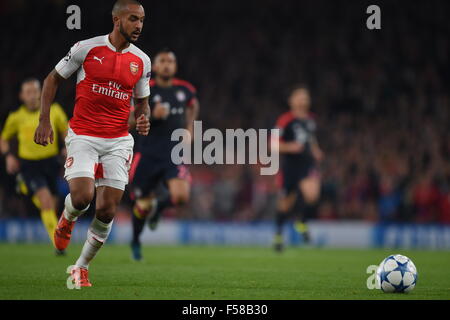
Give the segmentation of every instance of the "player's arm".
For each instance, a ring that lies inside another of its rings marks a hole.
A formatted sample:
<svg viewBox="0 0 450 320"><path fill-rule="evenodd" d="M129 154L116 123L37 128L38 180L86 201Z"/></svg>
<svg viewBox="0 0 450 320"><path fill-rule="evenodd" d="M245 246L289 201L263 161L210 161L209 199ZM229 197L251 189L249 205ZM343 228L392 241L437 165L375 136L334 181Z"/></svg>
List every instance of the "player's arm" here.
<svg viewBox="0 0 450 320"><path fill-rule="evenodd" d="M9 141L6 140L2 138L0 138L0 150L3 156L7 156L10 152L10 150Z"/></svg>
<svg viewBox="0 0 450 320"><path fill-rule="evenodd" d="M279 117L275 125L275 130L271 135L270 142L271 150L283 154L297 154L303 152L304 148L304 145L292 139L292 131L289 126L290 118L287 118L283 115Z"/></svg>
<svg viewBox="0 0 450 320"><path fill-rule="evenodd" d="M193 131L194 122L198 117L200 106L199 102L197 98L193 98L191 105L186 111L186 119L187 129L190 134L192 140L194 136L194 129Z"/></svg>
<svg viewBox="0 0 450 320"><path fill-rule="evenodd" d="M6 170L8 174L14 174L18 172L20 167L20 165L19 161L15 155L11 152L9 141L5 139L1 138L0 141L0 147L2 155L5 157L6 165Z"/></svg>
<svg viewBox="0 0 450 320"><path fill-rule="evenodd" d="M286 135L286 130L285 125L277 125L275 129L278 129L271 136L271 150L282 154L285 153L290 154L301 153L304 149L304 145L296 141L285 141Z"/></svg>
<svg viewBox="0 0 450 320"><path fill-rule="evenodd" d="M168 116L170 111L169 108L165 107L164 106L161 102L156 102L154 105L154 106L151 111L151 116L153 119L160 120L167 119Z"/></svg>
<svg viewBox="0 0 450 320"><path fill-rule="evenodd" d="M9 140L18 133L18 119L14 114L10 114L7 119L1 135L0 142L0 150L2 154L5 158L6 164L6 170L8 174L14 174L18 172L20 165L19 161L16 156L12 152L10 146Z"/></svg>
<svg viewBox="0 0 450 320"><path fill-rule="evenodd" d="M324 156L324 154L319 145L316 137L314 136L313 136L310 143L311 145L311 151L313 156L315 160L319 162L323 160Z"/></svg>
<svg viewBox="0 0 450 320"><path fill-rule="evenodd" d="M289 154L301 153L304 149L304 145L296 141L287 142L279 141L279 150L278 148L279 153L291 153Z"/></svg>
<svg viewBox="0 0 450 320"><path fill-rule="evenodd" d="M133 104L129 114L128 123L129 128L136 128L137 130L137 120L139 117L140 116L136 117L136 107L135 109L136 101L138 99L133 99ZM149 112L147 113L151 114L151 111L149 107ZM148 104L148 97L147 99L147 106Z"/></svg>
<svg viewBox="0 0 450 320"><path fill-rule="evenodd" d="M42 90L41 101L41 106L39 124L36 130L34 139L35 143L45 146L49 143L47 142L53 143L54 138L50 120L50 108L56 94L57 89L60 83L71 76L76 71L80 68L90 48L88 45L83 45L83 42L78 42L72 46L66 56L62 58L52 71L49 74L44 81Z"/></svg>
<svg viewBox="0 0 450 320"><path fill-rule="evenodd" d="M57 124L60 137L62 141L64 141L68 133L68 120L67 116L63 110L62 107L57 108L59 109L60 116L58 118Z"/></svg>
<svg viewBox="0 0 450 320"><path fill-rule="evenodd" d="M128 119L128 125L129 129L135 128L136 124L136 122L134 114L134 106L132 110L131 108Z"/></svg>
<svg viewBox="0 0 450 320"><path fill-rule="evenodd" d="M143 135L147 136L150 128L150 122L149 120L150 116L149 97L144 97L146 98L135 98L134 101L134 116L136 125L136 129L139 134Z"/></svg>
<svg viewBox="0 0 450 320"><path fill-rule="evenodd" d="M65 79L57 73L54 68L44 80L41 98L41 106L40 111L39 124L35 132L34 141L38 144L45 146L49 143L53 143L54 139L54 135L51 124L50 119L50 107L54 100L58 86Z"/></svg>
<svg viewBox="0 0 450 320"><path fill-rule="evenodd" d="M151 72L151 62L149 57L145 55L143 59L144 68L141 77L136 84L133 90L134 104L134 117L138 134L147 136L150 128L150 109L149 105L150 89L149 83ZM131 127L134 127L133 123Z"/></svg>
<svg viewBox="0 0 450 320"><path fill-rule="evenodd" d="M67 116L64 111L62 107L57 103L55 103L53 107L55 114L56 112L55 122L55 126L58 133L62 142L64 142L68 132L68 121ZM64 143L62 143L60 153L63 158L67 158L67 151Z"/></svg>

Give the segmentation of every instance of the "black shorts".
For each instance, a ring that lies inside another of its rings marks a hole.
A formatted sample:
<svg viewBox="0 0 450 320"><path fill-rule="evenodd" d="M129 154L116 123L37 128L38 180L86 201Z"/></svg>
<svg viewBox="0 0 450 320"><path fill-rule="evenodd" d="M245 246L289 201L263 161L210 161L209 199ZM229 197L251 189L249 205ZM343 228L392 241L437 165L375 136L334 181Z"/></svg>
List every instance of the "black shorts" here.
<svg viewBox="0 0 450 320"><path fill-rule="evenodd" d="M27 187L28 191L28 195L34 195L36 191L43 187L47 187L51 192L53 194L57 194L57 182L60 171L60 165L56 156L51 158L40 160L28 160L20 159L20 173Z"/></svg>
<svg viewBox="0 0 450 320"><path fill-rule="evenodd" d="M280 171L278 177L278 187L281 188L286 195L293 191L298 189L298 185L300 181L304 179L313 175L319 175L319 170L313 162L308 164L298 165L295 166L291 165L284 165Z"/></svg>
<svg viewBox="0 0 450 320"><path fill-rule="evenodd" d="M132 199L143 197L148 195L150 192L155 190L159 183L166 183L169 179L178 178L191 182L191 176L188 168L184 165L174 165L171 160L159 159L148 157L137 152L134 156L133 162L130 171L130 194Z"/></svg>

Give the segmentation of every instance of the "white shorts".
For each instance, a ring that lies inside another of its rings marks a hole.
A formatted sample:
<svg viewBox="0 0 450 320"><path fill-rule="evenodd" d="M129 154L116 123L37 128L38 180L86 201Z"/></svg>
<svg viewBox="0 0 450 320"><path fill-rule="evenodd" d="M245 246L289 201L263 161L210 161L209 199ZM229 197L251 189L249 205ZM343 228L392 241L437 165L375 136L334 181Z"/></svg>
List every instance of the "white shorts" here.
<svg viewBox="0 0 450 320"><path fill-rule="evenodd" d="M64 178L68 181L73 178L82 177L94 178L96 186L108 186L122 190L124 190L129 181L128 174L132 162L133 152L134 140L130 133L128 136L116 138L102 138L76 134L69 128L65 141L67 152L67 158L65 164L65 173Z"/></svg>

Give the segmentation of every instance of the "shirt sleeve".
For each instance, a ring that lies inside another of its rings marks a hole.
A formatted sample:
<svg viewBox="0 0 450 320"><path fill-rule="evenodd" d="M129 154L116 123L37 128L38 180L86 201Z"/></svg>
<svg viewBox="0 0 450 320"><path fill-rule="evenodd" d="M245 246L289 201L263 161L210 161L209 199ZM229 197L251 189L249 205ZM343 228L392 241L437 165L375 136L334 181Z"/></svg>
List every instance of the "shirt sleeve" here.
<svg viewBox="0 0 450 320"><path fill-rule="evenodd" d="M190 84L187 88L189 93L189 99L187 105L189 107L193 107L194 103L194 102L197 98L197 92L195 88L191 85Z"/></svg>
<svg viewBox="0 0 450 320"><path fill-rule="evenodd" d="M149 96L150 94L150 87L149 82L151 74L151 62L150 57L146 56L142 59L144 66L143 71L141 77L137 83L136 84L133 91L133 97L136 98L144 98Z"/></svg>
<svg viewBox="0 0 450 320"><path fill-rule="evenodd" d="M13 112L8 117L6 121L3 129L1 134L1 138L5 140L9 140L18 133L18 119Z"/></svg>
<svg viewBox="0 0 450 320"><path fill-rule="evenodd" d="M55 69L59 75L66 79L70 77L73 73L79 69L83 62L87 54L87 46L81 42L77 42L76 44L72 46L66 56L60 60L58 64L55 67Z"/></svg>
<svg viewBox="0 0 450 320"><path fill-rule="evenodd" d="M278 129L276 133L274 134L273 135L274 138L278 138L280 141L284 141L286 137L287 125L286 121L284 121L284 119L280 117L277 121L275 125L274 129Z"/></svg>

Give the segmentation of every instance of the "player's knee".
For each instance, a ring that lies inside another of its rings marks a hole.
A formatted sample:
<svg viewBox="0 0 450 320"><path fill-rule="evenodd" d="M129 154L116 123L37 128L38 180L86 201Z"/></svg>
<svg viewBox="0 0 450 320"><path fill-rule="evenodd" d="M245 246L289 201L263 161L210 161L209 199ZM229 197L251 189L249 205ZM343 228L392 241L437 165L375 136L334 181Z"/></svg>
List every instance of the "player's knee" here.
<svg viewBox="0 0 450 320"><path fill-rule="evenodd" d="M88 192L79 192L75 193L71 193L71 199L73 207L78 210L82 210L86 208L92 201L93 199L93 195L92 195Z"/></svg>
<svg viewBox="0 0 450 320"><path fill-rule="evenodd" d="M147 197L149 198L142 198L136 199L136 204L141 210L146 211L150 210L152 206L152 202L153 198L151 197Z"/></svg>
<svg viewBox="0 0 450 320"><path fill-rule="evenodd" d="M305 192L303 195L304 202L309 205L313 205L314 204L318 201L319 197L319 192L315 191L311 191L309 192Z"/></svg>
<svg viewBox="0 0 450 320"><path fill-rule="evenodd" d="M111 203L106 203L104 204L96 207L96 218L105 223L110 223L113 219L115 215L116 207L116 205Z"/></svg>
<svg viewBox="0 0 450 320"><path fill-rule="evenodd" d="M189 202L189 187L184 181L180 183L180 181L176 179L176 182L173 182L169 183L169 189L171 201L173 205L178 206L183 205Z"/></svg>
<svg viewBox="0 0 450 320"><path fill-rule="evenodd" d="M72 206L77 210L82 210L86 209L93 200L95 191L94 186L93 180L89 178L82 177L80 178L76 178L69 180L70 196Z"/></svg>
<svg viewBox="0 0 450 320"><path fill-rule="evenodd" d="M287 213L290 209L291 208L290 201L289 201L286 199L282 199L278 201L277 208L279 212L279 213L283 214Z"/></svg>
<svg viewBox="0 0 450 320"><path fill-rule="evenodd" d="M40 199L41 206L41 209L45 210L49 210L54 209L54 206L52 198L47 196Z"/></svg>
<svg viewBox="0 0 450 320"><path fill-rule="evenodd" d="M39 201L40 207L41 209L46 210L54 209L54 204L52 196L49 190L45 188L42 188L38 190L35 195Z"/></svg>
<svg viewBox="0 0 450 320"><path fill-rule="evenodd" d="M300 188L301 190L304 201L306 204L311 205L315 204L319 199L320 193L320 184L317 182L313 180L307 180L302 183Z"/></svg>
<svg viewBox="0 0 450 320"><path fill-rule="evenodd" d="M172 203L177 206L182 205L183 205L189 202L189 193L185 192L180 192L182 193L177 193L172 195L171 198Z"/></svg>

